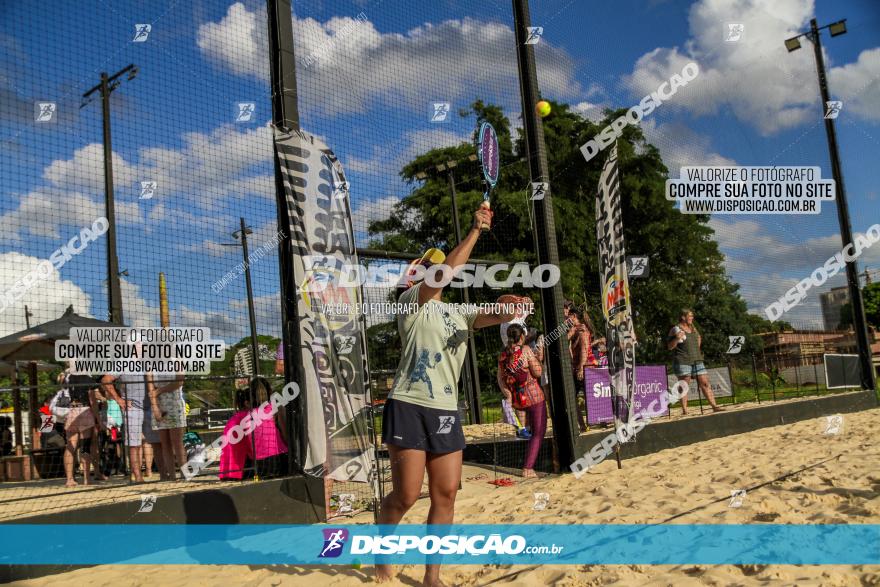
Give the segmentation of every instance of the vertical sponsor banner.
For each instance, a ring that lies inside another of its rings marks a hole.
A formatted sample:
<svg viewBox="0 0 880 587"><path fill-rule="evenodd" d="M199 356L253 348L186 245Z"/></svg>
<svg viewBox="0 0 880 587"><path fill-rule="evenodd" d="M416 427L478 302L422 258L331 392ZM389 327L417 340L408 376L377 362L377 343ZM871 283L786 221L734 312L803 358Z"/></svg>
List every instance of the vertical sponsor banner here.
<svg viewBox="0 0 880 587"><path fill-rule="evenodd" d="M370 403L365 317L356 309L363 299L359 281L343 275L346 267L359 267L355 247L347 182L341 165L333 153L319 138L301 131L287 133L275 129L275 147L282 175L289 214L288 219L294 278L299 287L297 297L303 381L298 382L305 397L307 434L304 469L310 474L340 481L370 482L377 492L377 477L370 431ZM338 313L325 312L325 306L332 305L336 308L349 306L351 311Z"/></svg>
<svg viewBox="0 0 880 587"><path fill-rule="evenodd" d="M625 442L628 438L620 432L633 415L633 401L635 390L635 362L634 358L635 340L630 301L620 204L620 190L617 166L617 147L615 142L609 152L600 177L596 203L596 214L602 309L606 324L607 351L612 403L616 431L620 441Z"/></svg>

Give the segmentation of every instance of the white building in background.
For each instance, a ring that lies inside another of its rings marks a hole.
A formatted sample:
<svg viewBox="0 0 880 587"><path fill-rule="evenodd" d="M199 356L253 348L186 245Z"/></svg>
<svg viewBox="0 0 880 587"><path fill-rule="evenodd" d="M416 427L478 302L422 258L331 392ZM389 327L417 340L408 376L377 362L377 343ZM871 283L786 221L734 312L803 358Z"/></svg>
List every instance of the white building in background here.
<svg viewBox="0 0 880 587"><path fill-rule="evenodd" d="M838 330L838 326L840 322L840 313L843 306L849 302L848 290L848 286L841 286L820 294L820 298L824 327L825 331L833 331Z"/></svg>

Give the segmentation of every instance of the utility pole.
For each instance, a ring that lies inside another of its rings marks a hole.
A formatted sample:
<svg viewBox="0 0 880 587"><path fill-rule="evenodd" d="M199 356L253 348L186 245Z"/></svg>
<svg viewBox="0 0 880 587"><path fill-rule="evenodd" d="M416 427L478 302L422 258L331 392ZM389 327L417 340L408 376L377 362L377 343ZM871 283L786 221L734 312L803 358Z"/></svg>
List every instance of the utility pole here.
<svg viewBox="0 0 880 587"><path fill-rule="evenodd" d="M96 92L100 92L102 104L103 131L104 171L105 195L105 212L109 227L107 232L108 246L107 252L108 274L108 300L110 321L119 325L123 325L123 312L119 274L119 266L116 245L116 229L112 161L111 129L110 122L110 94L122 83L118 78L127 73L127 79L132 81L138 72L138 68L133 63L109 77L106 72L101 72L101 82L83 94L83 102L81 108L90 102L89 97Z"/></svg>

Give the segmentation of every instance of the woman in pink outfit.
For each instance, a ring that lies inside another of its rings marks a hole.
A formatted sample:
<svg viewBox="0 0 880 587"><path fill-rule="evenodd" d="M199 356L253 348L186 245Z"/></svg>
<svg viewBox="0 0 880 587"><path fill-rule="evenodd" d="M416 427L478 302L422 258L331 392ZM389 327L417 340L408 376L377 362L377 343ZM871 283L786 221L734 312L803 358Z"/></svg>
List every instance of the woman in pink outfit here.
<svg viewBox="0 0 880 587"><path fill-rule="evenodd" d="M236 443L227 443L221 450L221 455L219 473L219 478L225 480L238 480L242 479L248 456L250 444L249 439L243 439ZM232 416L224 427L223 435L227 437L233 426L239 425L241 421L249 412L248 391L239 389L236 393L235 406L237 411Z"/></svg>
<svg viewBox="0 0 880 587"><path fill-rule="evenodd" d="M254 414L259 410L264 411L262 423L254 430L252 442L243 441L247 446L248 456L255 464L255 470L257 478L266 478L286 475L288 470L288 445L286 441L286 411L282 405L273 417L269 415L272 409L269 403L271 391L271 385L267 380L261 377L256 377L251 382L250 387L252 400L257 407L253 410Z"/></svg>

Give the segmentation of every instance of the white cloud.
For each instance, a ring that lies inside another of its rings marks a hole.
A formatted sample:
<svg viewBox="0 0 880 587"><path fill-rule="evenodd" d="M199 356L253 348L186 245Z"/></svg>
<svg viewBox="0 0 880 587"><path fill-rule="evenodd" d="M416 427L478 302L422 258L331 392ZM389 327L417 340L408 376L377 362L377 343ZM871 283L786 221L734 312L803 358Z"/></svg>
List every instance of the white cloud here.
<svg viewBox="0 0 880 587"><path fill-rule="evenodd" d="M265 26L265 8L261 14L251 12L239 1L230 6L225 16L217 23L208 22L199 26L196 42L203 54L219 65L227 67L234 73L240 75L255 75L265 79L269 78L268 47Z"/></svg>
<svg viewBox="0 0 880 587"><path fill-rule="evenodd" d="M832 98L843 100L845 111L854 113L864 119L874 121L880 121L880 61L880 47L875 49L863 51L856 62L831 69L828 74L830 86L833 92Z"/></svg>
<svg viewBox="0 0 880 587"><path fill-rule="evenodd" d="M218 214L219 203L254 196L275 199L274 173L268 172L272 158L272 129L267 127L239 128L229 123L206 133L191 132L183 134L183 148L148 147L140 151L137 163L125 159L117 153L113 153L116 217L120 224L141 226L148 234L159 228L175 230L178 235L201 231L217 234L233 226L237 218L230 214ZM87 226L104 213L103 147L96 142L76 150L70 158L55 160L47 165L42 174L46 184L18 197L18 207L0 215L0 221L5 229L0 237L0 242L19 244L26 235L57 239L66 238L62 226ZM156 192L152 200L140 200L140 180L157 181Z"/></svg>
<svg viewBox="0 0 880 587"><path fill-rule="evenodd" d="M38 282L20 298L0 312L0 336L5 336L26 328L25 305L32 314L30 320L31 326L59 318L69 306L73 306L75 312L84 316L91 316L91 297L72 281L64 280L58 270L53 267L51 273L47 279ZM43 259L22 254L18 252L0 253L0 292L5 292L16 282L34 269ZM0 309L5 306L5 302L0 302Z"/></svg>
<svg viewBox="0 0 880 587"><path fill-rule="evenodd" d="M638 59L631 75L624 77L625 84L639 97L654 91L674 73L679 73L686 62L695 61L700 65L700 75L664 105L664 109L682 108L696 115L712 114L729 107L739 119L752 125L759 133L766 135L810 121L819 121L814 58L809 41L803 39L804 49L789 54L783 45L783 40L801 33L814 13L813 0L700 0L691 6L689 17L690 38L681 47L657 48ZM868 98L878 93L867 82L877 85L880 72L880 50L874 49L862 53L855 64L828 69L835 96L852 103L852 112L868 120L880 121L880 105ZM741 23L745 26L743 38L737 42L725 42L726 23Z"/></svg>
<svg viewBox="0 0 880 587"><path fill-rule="evenodd" d="M365 111L374 101L426 111L430 100L468 101L476 95L492 94L498 87L509 86L512 104L518 105L516 60L510 57L515 42L512 29L505 24L468 18L418 26L403 33L380 33L371 22L347 16L330 18L325 23L309 18L294 21L295 52L298 57L298 89L303 107L330 114ZM258 55L265 55L266 37L261 31L264 18L258 11L250 12L242 3L234 3L219 22L200 25L196 41L206 58L216 64L222 64L234 73L267 79L266 69ZM574 74L574 61L562 51L542 42L538 48L542 65L538 80L544 94L571 98L582 93ZM316 56L307 67L301 61L310 56ZM354 83L340 85L342 80L358 80Z"/></svg>
<svg viewBox="0 0 880 587"><path fill-rule="evenodd" d="M657 123L655 119L642 120L641 126L647 141L659 149L661 156L669 171L670 177L678 177L680 168L684 166L735 166L736 162L711 150L711 140L707 137L698 133L681 123Z"/></svg>
<svg viewBox="0 0 880 587"><path fill-rule="evenodd" d="M599 103L593 103L586 101L582 101L572 106L572 111L578 114L582 117L594 123L597 123L604 119L604 108L609 107L607 104Z"/></svg>
<svg viewBox="0 0 880 587"><path fill-rule="evenodd" d="M767 224L753 220L727 220L716 215L711 218L709 224L715 231L720 250L725 254L725 266L729 275L741 286L741 294L746 301L750 310L763 316L763 310L770 303L778 300L785 292L825 263L827 259L839 252L842 246L840 236L835 234L798 240L803 235L796 227L778 223ZM784 315L781 319L801 325L822 326L819 293L845 284L845 274L843 270L830 279L821 287L810 289L806 299ZM880 243L863 251L858 261L860 269L877 266L880 262ZM865 235L857 230L854 235Z"/></svg>

